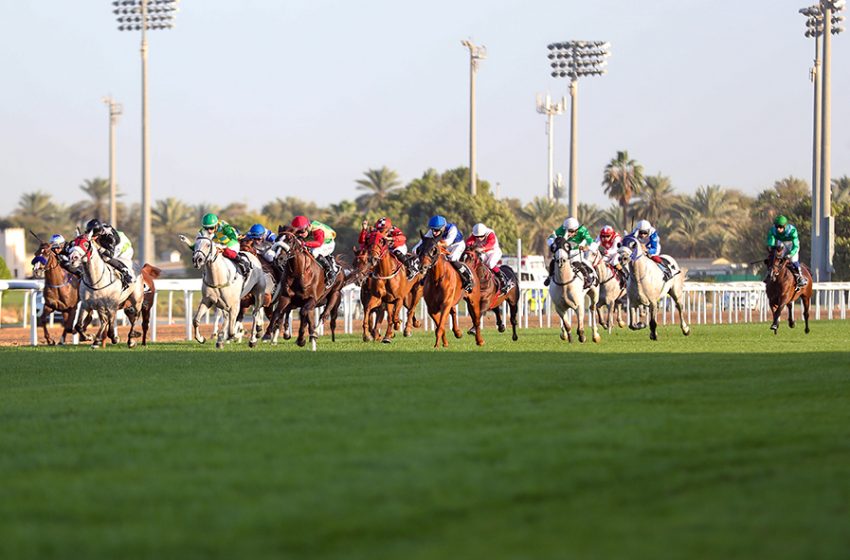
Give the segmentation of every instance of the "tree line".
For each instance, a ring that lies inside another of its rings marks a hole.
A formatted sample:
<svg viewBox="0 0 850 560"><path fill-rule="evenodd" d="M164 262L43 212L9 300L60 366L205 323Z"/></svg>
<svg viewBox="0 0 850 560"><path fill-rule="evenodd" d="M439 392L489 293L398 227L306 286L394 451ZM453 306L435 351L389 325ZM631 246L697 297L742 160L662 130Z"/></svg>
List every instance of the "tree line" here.
<svg viewBox="0 0 850 560"><path fill-rule="evenodd" d="M389 216L414 243L430 216L440 212L468 234L473 224L482 221L498 232L504 251L513 253L517 238L523 238L524 252L542 254L546 251L545 238L562 223L569 210L561 201L538 196L526 204L515 198L495 198L488 180L479 179L477 197L468 194L469 170L465 166L440 172L431 169L404 185L395 171L385 167L365 171L353 184L359 196L324 206L292 196L276 198L256 209L240 201L226 204L192 203L173 197L156 200L151 210L156 253L162 256L178 249L187 261L177 236L196 232L202 215L212 211L244 232L256 222L274 229L301 214L327 223L337 231L337 253L348 253L356 243L362 220L373 222L382 216ZM660 232L664 252L679 258L727 258L735 262L752 262L764 257L764 239L775 215L783 212L800 229L802 261L809 262L811 211L810 187L805 180L794 177L780 178L754 196L719 185L702 185L690 196L676 191L670 177L660 173L650 175L625 151L618 152L603 171L600 188L614 202L606 209L593 204L579 204L577 218L595 234L606 223L620 230L630 230L638 219L648 219ZM29 228L43 238L58 232L68 237L92 217L109 218L109 182L97 177L79 185L84 199L67 206L57 203L49 193L38 191L23 193L14 212L0 219L0 226ZM850 279L850 178L846 175L832 180L836 238L834 279ZM134 241L139 240L140 214L139 203L125 204L119 198L117 209L119 227ZM35 240L28 237L29 249L34 249Z"/></svg>

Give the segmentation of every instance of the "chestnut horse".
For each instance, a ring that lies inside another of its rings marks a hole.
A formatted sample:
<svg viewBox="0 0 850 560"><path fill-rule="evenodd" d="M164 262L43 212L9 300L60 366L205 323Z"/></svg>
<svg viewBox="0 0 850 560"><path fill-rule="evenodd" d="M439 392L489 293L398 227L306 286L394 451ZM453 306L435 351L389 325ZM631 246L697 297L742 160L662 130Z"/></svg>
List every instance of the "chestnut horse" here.
<svg viewBox="0 0 850 560"><path fill-rule="evenodd" d="M318 307L324 306L324 310L319 319L320 324L329 316L332 341L335 341L335 330L341 298L341 292L346 280L344 272L340 270L330 287L326 287L324 270L301 240L288 229L281 229L276 243L281 249L275 261L281 272L281 279L276 289L278 296L275 310L266 335L268 337L279 328L292 309L300 307L300 318L299 335L296 343L300 346L306 345L305 330L309 331L309 340L314 341L319 337L316 333L316 323L313 311Z"/></svg>
<svg viewBox="0 0 850 560"><path fill-rule="evenodd" d="M489 267L482 262L480 251L467 249L462 258L473 270L480 283L480 295L479 304L482 318L488 310L492 310L496 317L498 332L503 333L506 329L503 319L501 306L504 301L508 306L512 328L512 340L517 341L517 313L519 298L519 283L516 275L510 267L503 265L499 267L512 282L512 287L504 293L502 293L493 273ZM477 330L478 325L474 323L468 334L474 334L474 330Z"/></svg>
<svg viewBox="0 0 850 560"><path fill-rule="evenodd" d="M809 315L810 305L813 289L813 279L807 266L800 264L802 275L807 279L807 284L798 289L792 272L789 268L787 253L785 246L781 246L777 248L771 248L768 260L768 275L766 281L766 292L773 316L773 321L770 327L774 334L778 334L779 322L783 307L788 307L788 328L794 328L793 303L798 300L802 300L806 334L810 333L809 322Z"/></svg>
<svg viewBox="0 0 850 560"><path fill-rule="evenodd" d="M44 277L43 297L44 301L43 311L38 320L42 325L46 344L51 345L57 344L55 340L51 338L48 328L48 319L53 313L59 311L62 315L63 332L59 341L60 345L65 344L67 335L73 335L76 310L79 300L79 287L80 279L62 268L58 258L48 243L41 243L35 254L33 274Z"/></svg>
<svg viewBox="0 0 850 560"><path fill-rule="evenodd" d="M428 312L435 324L435 348L448 346L446 335L447 323L450 316L452 320L452 329L456 338L461 338L462 334L458 322L456 306L465 297L473 325L480 325L480 308L481 294L480 283L473 272L473 287L471 293L465 293L460 273L448 259L445 247L434 237L425 237L420 233L421 243L418 250L424 278L423 296L427 306ZM485 343L479 329L475 329L476 344L480 346Z"/></svg>
<svg viewBox="0 0 850 560"><path fill-rule="evenodd" d="M388 239L376 231L367 238L366 249L368 256L368 262L372 270L366 278L362 287L361 301L364 308L364 318L371 317L373 310L379 309L382 305L386 305L388 317L387 326L382 342L389 344L394 336L394 328L398 320L399 310L404 303L404 299L413 287L420 283L418 278L409 279L404 264L393 255ZM368 327L371 321L364 320L362 325L363 341L366 342L377 339Z"/></svg>

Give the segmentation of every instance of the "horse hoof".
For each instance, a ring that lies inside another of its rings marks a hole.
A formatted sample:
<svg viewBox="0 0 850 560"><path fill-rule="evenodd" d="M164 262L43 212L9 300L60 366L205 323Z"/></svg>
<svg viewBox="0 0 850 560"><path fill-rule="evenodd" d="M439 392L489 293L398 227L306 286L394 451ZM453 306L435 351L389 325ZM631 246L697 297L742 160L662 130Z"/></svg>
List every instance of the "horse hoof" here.
<svg viewBox="0 0 850 560"><path fill-rule="evenodd" d="M381 342L384 344L391 344L392 340L391 338L383 338Z"/></svg>
<svg viewBox="0 0 850 560"><path fill-rule="evenodd" d="M807 326L805 329L805 334L809 334L810 332L810 328Z"/></svg>
<svg viewBox="0 0 850 560"><path fill-rule="evenodd" d="M403 334L404 337L411 337L412 335L413 334L409 331L405 330Z"/></svg>
<svg viewBox="0 0 850 560"><path fill-rule="evenodd" d="M500 325L498 328L498 332L500 333L504 333L506 329L505 325Z"/></svg>
<svg viewBox="0 0 850 560"><path fill-rule="evenodd" d="M418 319L414 318L412 322L414 328L419 328L420 326L420 322Z"/></svg>
<svg viewBox="0 0 850 560"><path fill-rule="evenodd" d="M683 332L684 336L688 336L692 333L691 332L690 328L686 328L688 329L684 329Z"/></svg>
<svg viewBox="0 0 850 560"><path fill-rule="evenodd" d="M795 323L789 323L789 328L795 328Z"/></svg>
<svg viewBox="0 0 850 560"><path fill-rule="evenodd" d="M472 335L476 334L475 333L475 327L471 327L467 332L467 334Z"/></svg>
<svg viewBox="0 0 850 560"><path fill-rule="evenodd" d="M515 341L519 340L518 339L518 336L515 334L512 335L512 340Z"/></svg>
<svg viewBox="0 0 850 560"><path fill-rule="evenodd" d="M250 340L248 344L249 348L253 348L256 347L257 343L256 339L251 341Z"/></svg>
<svg viewBox="0 0 850 560"><path fill-rule="evenodd" d="M463 335L462 331L453 331L454 337L457 339L461 339ZM446 345L447 347L447 344Z"/></svg>
<svg viewBox="0 0 850 560"><path fill-rule="evenodd" d="M580 343L585 343L586 341L586 337L584 334L580 334L582 335L579 335L578 339Z"/></svg>
<svg viewBox="0 0 850 560"><path fill-rule="evenodd" d="M284 334L283 337L284 340L290 340L292 338L291 334Z"/></svg>
<svg viewBox="0 0 850 560"><path fill-rule="evenodd" d="M297 346L302 347L304 347L306 344L306 339L297 339L296 342Z"/></svg>
<svg viewBox="0 0 850 560"><path fill-rule="evenodd" d="M131 349L136 347L136 343L135 341L131 339L132 340L128 340L128 348L132 348Z"/></svg>
<svg viewBox="0 0 850 560"><path fill-rule="evenodd" d="M599 343L601 340L600 334L599 336L598 334L593 336L592 341L595 343Z"/></svg>
<svg viewBox="0 0 850 560"><path fill-rule="evenodd" d="M657 341L658 339L657 334L654 333L650 333L650 340Z"/></svg>
<svg viewBox="0 0 850 560"><path fill-rule="evenodd" d="M561 330L560 337L562 341L566 341L567 340L567 336L565 332Z"/></svg>

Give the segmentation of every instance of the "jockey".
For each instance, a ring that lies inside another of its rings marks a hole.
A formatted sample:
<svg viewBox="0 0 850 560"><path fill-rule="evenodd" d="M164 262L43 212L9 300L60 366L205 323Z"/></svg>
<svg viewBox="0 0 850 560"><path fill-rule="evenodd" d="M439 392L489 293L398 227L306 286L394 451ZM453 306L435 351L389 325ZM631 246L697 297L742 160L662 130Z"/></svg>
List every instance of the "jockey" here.
<svg viewBox="0 0 850 560"><path fill-rule="evenodd" d="M618 246L622 241L621 237L611 225L604 225L595 241L603 260L607 265L615 270L619 280L623 284L626 278L626 272L622 267L618 268L613 265L616 259Z"/></svg>
<svg viewBox="0 0 850 560"><path fill-rule="evenodd" d="M466 246L463 236L456 225L448 222L442 215L435 215L428 221L428 230L424 235L425 238L436 238L448 251L447 258L458 271L461 275L464 285L464 290L468 292L472 290L473 279L471 273L467 267L460 264L459 260ZM422 240L412 248L415 253L421 245Z"/></svg>
<svg viewBox="0 0 850 560"><path fill-rule="evenodd" d="M67 242L63 236L59 233L52 235L49 241L50 248L56 256L59 263L62 268L78 276L81 273L78 271L73 271L69 270L69 259L66 253L67 246Z"/></svg>
<svg viewBox="0 0 850 560"><path fill-rule="evenodd" d="M551 250L556 238L564 238L571 244L576 246L579 250L579 259L571 263L584 275L584 289L590 288L597 281L595 273L592 266L587 259L587 253L596 250L596 244L585 226L579 224L578 220L574 217L570 216L564 220L563 224L551 234L547 239L547 244ZM544 285L548 285L553 272L554 261L550 261L549 268L549 277L544 281Z"/></svg>
<svg viewBox="0 0 850 560"><path fill-rule="evenodd" d="M335 246L336 232L327 225L315 220L311 221L306 216L295 216L290 225L295 231L295 235L302 240L304 246L310 249L312 254L324 270L326 285L330 285L336 272L336 266L332 256Z"/></svg>
<svg viewBox="0 0 850 560"><path fill-rule="evenodd" d="M645 246L648 256L661 267L664 274L664 281L669 280L673 275L668 265L660 255L660 239L657 231L648 220L643 219L638 222L636 227L629 235L638 240L641 244Z"/></svg>
<svg viewBox="0 0 850 560"><path fill-rule="evenodd" d="M97 219L92 219L86 225L86 233L90 233L100 248L99 252L104 261L114 267L121 277L122 286L125 290L134 279L132 272L134 251L131 242L124 233L117 230L108 223L102 223Z"/></svg>
<svg viewBox="0 0 850 560"><path fill-rule="evenodd" d="M473 226L472 233L466 240L466 245L468 249L481 251L482 255L482 262L493 272L494 276L498 279L500 287L500 292L504 294L510 287L510 280L504 273L499 265L502 255L498 239L494 231L481 222Z"/></svg>
<svg viewBox="0 0 850 560"><path fill-rule="evenodd" d="M402 230L396 226L394 226L388 217L382 217L376 221L373 227L369 230L367 221L363 222L358 241L362 250L370 234L378 234L387 238L390 249L394 256L402 263L406 266L408 278L411 278L419 272L418 262L414 255L408 253L408 249L406 243L406 237Z"/></svg>
<svg viewBox="0 0 850 560"><path fill-rule="evenodd" d="M247 279L250 274L252 266L247 257L239 253L239 234L236 228L224 221L219 219L214 213L206 213L202 219L202 226L199 231L200 235L207 237L211 237L214 242L225 247L221 253L234 263L238 272Z"/></svg>
<svg viewBox="0 0 850 560"><path fill-rule="evenodd" d="M254 245L257 255L262 255L265 260L270 262L274 259L275 253L270 249L276 238L276 234L261 224L253 224L243 238L250 240L254 240Z"/></svg>
<svg viewBox="0 0 850 560"><path fill-rule="evenodd" d="M787 217L783 215L779 215L774 219L774 224L769 231L766 242L768 249L781 246L785 247L787 257L789 258L791 271L794 275L797 287L799 288L805 286L808 281L802 274L799 259L799 235L795 226L789 223Z"/></svg>

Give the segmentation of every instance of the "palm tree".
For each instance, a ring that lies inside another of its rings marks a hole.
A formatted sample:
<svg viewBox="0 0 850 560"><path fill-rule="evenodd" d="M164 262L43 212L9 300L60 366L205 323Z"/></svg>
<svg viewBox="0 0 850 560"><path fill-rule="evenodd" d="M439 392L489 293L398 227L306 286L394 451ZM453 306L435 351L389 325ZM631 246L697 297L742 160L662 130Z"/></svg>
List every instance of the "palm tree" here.
<svg viewBox="0 0 850 560"><path fill-rule="evenodd" d="M263 206L261 210L262 214L266 216L269 229L276 230L277 226L289 224L294 217L298 215L303 215L312 219L320 212L315 203L302 200L296 197L289 197L283 198L279 197Z"/></svg>
<svg viewBox="0 0 850 560"><path fill-rule="evenodd" d="M357 198L356 202L359 208L367 210L372 210L377 208L383 204L389 194L400 187L401 183L396 172L384 166L380 169L370 169L364 172L365 178L356 180L357 190L367 191Z"/></svg>
<svg viewBox="0 0 850 560"><path fill-rule="evenodd" d="M602 227L605 223L603 211L597 206L593 204L578 203L578 213L577 218L580 224L584 225L591 233L595 232Z"/></svg>
<svg viewBox="0 0 850 560"><path fill-rule="evenodd" d="M606 165L602 182L605 194L616 201L622 207L624 219L622 223L624 229L628 227L626 220L627 208L633 196L639 194L643 183L643 167L635 160L629 158L628 151L617 151L617 156Z"/></svg>
<svg viewBox="0 0 850 560"><path fill-rule="evenodd" d="M567 208L556 201L541 197L536 197L522 209L519 224L522 237L530 254L544 254L547 248L546 239L562 222L567 212Z"/></svg>
<svg viewBox="0 0 850 560"><path fill-rule="evenodd" d="M697 190L693 197L690 197L688 202L693 209L701 214L708 222L713 230L715 227L724 228L728 225L737 208L728 192L718 185L712 185L708 186L700 186Z"/></svg>
<svg viewBox="0 0 850 560"><path fill-rule="evenodd" d="M661 219L670 216L672 205L677 202L678 198L671 183L670 178L659 173L653 176L649 176L644 179L644 183L641 189L639 198L634 202L635 212L640 218L649 220L653 224L657 224L662 221L669 221Z"/></svg>
<svg viewBox="0 0 850 560"><path fill-rule="evenodd" d="M832 203L850 203L850 177L846 174L836 179L832 179Z"/></svg>
<svg viewBox="0 0 850 560"><path fill-rule="evenodd" d="M711 233L707 227L708 223L705 217L695 208L687 204L684 204L679 206L673 230L669 237L673 245L684 253L687 257L692 258L696 257L699 253L707 244L707 238Z"/></svg>
<svg viewBox="0 0 850 560"><path fill-rule="evenodd" d="M16 227L20 227L32 231L45 240L52 234L61 232L66 225L63 209L53 201L51 195L42 191L35 191L22 194L19 199L18 205L9 218L10 224ZM27 250L36 248L35 238L27 234L26 239Z"/></svg>
<svg viewBox="0 0 850 560"><path fill-rule="evenodd" d="M180 247L179 234L189 234L198 227L193 207L173 197L162 200L157 200L152 208L151 215L152 228L155 236L156 247L159 254Z"/></svg>

